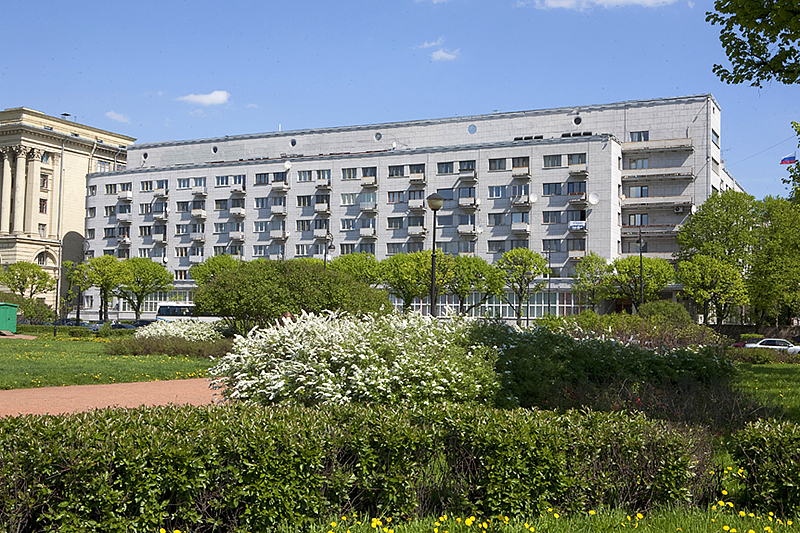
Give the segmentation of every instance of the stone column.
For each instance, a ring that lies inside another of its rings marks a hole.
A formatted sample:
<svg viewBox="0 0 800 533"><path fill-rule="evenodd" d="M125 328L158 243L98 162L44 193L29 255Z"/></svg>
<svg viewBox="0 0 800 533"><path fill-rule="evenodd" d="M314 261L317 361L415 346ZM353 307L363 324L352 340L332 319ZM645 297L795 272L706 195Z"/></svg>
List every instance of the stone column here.
<svg viewBox="0 0 800 533"><path fill-rule="evenodd" d="M0 183L0 234L6 234L10 232L10 219L12 180L11 161L13 150L9 147L3 147L0 153L3 155L2 180Z"/></svg>
<svg viewBox="0 0 800 533"><path fill-rule="evenodd" d="M22 146L17 146L13 148L16 156L16 170L14 180L13 203L14 210L13 217L12 233L18 235L23 232L25 201L26 163L26 154L28 149Z"/></svg>
<svg viewBox="0 0 800 533"><path fill-rule="evenodd" d="M40 218L36 215L39 213L39 194L37 194L40 184L39 182L41 170L41 159L43 152L41 149L31 148L27 154L29 160L28 167L28 177L25 192L25 204L24 233L29 236L33 236L38 237L38 227L34 222Z"/></svg>

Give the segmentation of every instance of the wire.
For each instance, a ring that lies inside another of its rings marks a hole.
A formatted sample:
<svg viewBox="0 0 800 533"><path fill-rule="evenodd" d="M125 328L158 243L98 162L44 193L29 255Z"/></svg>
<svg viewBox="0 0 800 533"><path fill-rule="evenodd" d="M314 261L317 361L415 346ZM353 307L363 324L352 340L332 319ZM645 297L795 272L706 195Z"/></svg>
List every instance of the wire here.
<svg viewBox="0 0 800 533"><path fill-rule="evenodd" d="M732 163L726 163L726 167L732 166L748 160L753 158L786 142L789 140L793 139L797 136L793 135L776 144L759 152L739 161Z"/></svg>

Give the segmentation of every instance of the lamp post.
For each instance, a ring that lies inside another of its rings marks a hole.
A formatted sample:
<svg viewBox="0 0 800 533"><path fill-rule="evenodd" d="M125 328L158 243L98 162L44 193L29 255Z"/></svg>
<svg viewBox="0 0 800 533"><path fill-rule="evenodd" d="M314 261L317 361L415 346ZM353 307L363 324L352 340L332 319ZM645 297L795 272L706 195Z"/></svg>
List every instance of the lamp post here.
<svg viewBox="0 0 800 533"><path fill-rule="evenodd" d="M331 253L336 249L333 243L333 237L329 230L326 235L325 240L326 245L324 253L324 265L327 269L328 256L330 250Z"/></svg>
<svg viewBox="0 0 800 533"><path fill-rule="evenodd" d="M640 264L639 272L640 294L640 305L644 304L644 290L643 267L643 249L644 243L642 239L641 228L641 224L638 229L638 239L635 241L639 248Z"/></svg>
<svg viewBox="0 0 800 533"><path fill-rule="evenodd" d="M529 327L530 309L530 298L531 300L530 284L534 276L533 271L527 271L524 275L527 281L527 300L526 323L526 327Z"/></svg>
<svg viewBox="0 0 800 533"><path fill-rule="evenodd" d="M431 277L430 296L430 309L431 315L435 317L438 315L436 297L436 221L437 211L443 207L444 197L437 193L433 193L427 197L427 202L429 207L433 212L433 222L432 233L433 237L432 250Z"/></svg>

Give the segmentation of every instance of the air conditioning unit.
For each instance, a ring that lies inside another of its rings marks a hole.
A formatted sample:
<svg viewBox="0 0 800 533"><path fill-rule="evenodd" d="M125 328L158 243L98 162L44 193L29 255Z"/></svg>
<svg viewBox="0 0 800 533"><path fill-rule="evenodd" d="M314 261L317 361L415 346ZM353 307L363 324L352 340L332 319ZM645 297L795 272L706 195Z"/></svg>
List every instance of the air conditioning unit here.
<svg viewBox="0 0 800 533"><path fill-rule="evenodd" d="M674 212L677 213L683 213L684 209L684 207L682 206L675 206L674 208Z"/></svg>

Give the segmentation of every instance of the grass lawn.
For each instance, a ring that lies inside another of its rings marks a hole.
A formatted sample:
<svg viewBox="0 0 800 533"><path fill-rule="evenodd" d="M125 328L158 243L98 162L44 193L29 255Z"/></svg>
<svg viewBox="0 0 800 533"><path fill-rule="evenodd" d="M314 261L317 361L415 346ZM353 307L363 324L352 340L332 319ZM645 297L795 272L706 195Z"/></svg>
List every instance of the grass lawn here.
<svg viewBox="0 0 800 533"><path fill-rule="evenodd" d="M105 354L104 345L110 340L101 338L89 340L56 339L43 337L35 340L11 339L0 339L0 389L32 388L36 387L163 380L206 377L206 370L212 366L212 362L206 359L171 357L161 355L139 356L110 356Z"/></svg>
<svg viewBox="0 0 800 533"><path fill-rule="evenodd" d="M778 363L780 364L748 365L744 364L740 365L740 375L737 380L737 385L740 389L763 403L768 403L779 406L786 410L787 419L800 423L800 365Z"/></svg>

